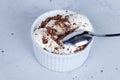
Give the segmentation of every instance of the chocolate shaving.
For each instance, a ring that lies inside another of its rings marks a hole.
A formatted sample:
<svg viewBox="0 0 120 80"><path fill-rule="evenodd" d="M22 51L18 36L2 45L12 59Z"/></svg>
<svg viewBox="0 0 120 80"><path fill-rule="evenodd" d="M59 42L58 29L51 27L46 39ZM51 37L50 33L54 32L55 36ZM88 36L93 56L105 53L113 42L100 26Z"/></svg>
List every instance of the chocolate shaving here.
<svg viewBox="0 0 120 80"><path fill-rule="evenodd" d="M56 50L58 50L58 47L53 48Z"/></svg>
<svg viewBox="0 0 120 80"><path fill-rule="evenodd" d="M42 21L41 26L40 25L38 29L43 28L45 27L47 23L51 20L51 17L49 17L44 21Z"/></svg>
<svg viewBox="0 0 120 80"><path fill-rule="evenodd" d="M48 42L48 40L43 36L42 40L43 44L47 44Z"/></svg>
<svg viewBox="0 0 120 80"><path fill-rule="evenodd" d="M76 23L73 23L73 25L76 25Z"/></svg>
<svg viewBox="0 0 120 80"><path fill-rule="evenodd" d="M44 48L42 49L46 50L48 49Z"/></svg>
<svg viewBox="0 0 120 80"><path fill-rule="evenodd" d="M61 27L62 30L68 30L66 29L70 27L70 26L65 24L65 23L61 21L57 21L56 20L55 25L59 25L57 26Z"/></svg>
<svg viewBox="0 0 120 80"><path fill-rule="evenodd" d="M47 27L47 35L51 35L51 37L54 41L58 38L55 37L57 30L51 27Z"/></svg>
<svg viewBox="0 0 120 80"><path fill-rule="evenodd" d="M83 27L86 27L84 24Z"/></svg>
<svg viewBox="0 0 120 80"><path fill-rule="evenodd" d="M46 27L48 34L53 35L55 35L57 31L57 30L51 27Z"/></svg>
<svg viewBox="0 0 120 80"><path fill-rule="evenodd" d="M58 38L55 40L58 45L63 46L62 43L61 43L59 38Z"/></svg>
<svg viewBox="0 0 120 80"><path fill-rule="evenodd" d="M46 20L42 21L42 22L38 29L43 28L45 27L48 22L52 20L56 20L62 22L69 22L68 19L69 16L65 16L65 18L62 18L62 15L56 15L58 16L48 17Z"/></svg>
<svg viewBox="0 0 120 80"><path fill-rule="evenodd" d="M53 20L61 20L62 17L63 16L58 14L57 16L53 16L52 19Z"/></svg>
<svg viewBox="0 0 120 80"><path fill-rule="evenodd" d="M80 51L84 50L87 45L86 43L86 45L78 46L76 50L73 52L76 53Z"/></svg>

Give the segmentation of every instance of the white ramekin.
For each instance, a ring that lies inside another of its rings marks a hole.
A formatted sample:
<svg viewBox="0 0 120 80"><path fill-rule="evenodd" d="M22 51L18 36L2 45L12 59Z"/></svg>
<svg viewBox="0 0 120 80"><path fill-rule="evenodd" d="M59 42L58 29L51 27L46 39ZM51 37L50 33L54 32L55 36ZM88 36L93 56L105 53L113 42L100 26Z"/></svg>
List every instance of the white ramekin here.
<svg viewBox="0 0 120 80"><path fill-rule="evenodd" d="M92 40L87 46L85 49L75 54L67 55L60 55L51 53L47 51L40 47L33 38L33 33L37 27L41 24L41 22L47 18L47 17L54 16L57 14L62 14L66 11L64 10L53 10L55 11L50 11L46 13L45 13L37 18L33 24L31 30L31 37L32 39L34 52L37 59L40 64L45 67L51 70L55 71L59 71L61 72L66 71L70 71L81 66L86 60L88 57L91 46L93 42L93 38ZM73 13L75 12L69 11L69 13Z"/></svg>

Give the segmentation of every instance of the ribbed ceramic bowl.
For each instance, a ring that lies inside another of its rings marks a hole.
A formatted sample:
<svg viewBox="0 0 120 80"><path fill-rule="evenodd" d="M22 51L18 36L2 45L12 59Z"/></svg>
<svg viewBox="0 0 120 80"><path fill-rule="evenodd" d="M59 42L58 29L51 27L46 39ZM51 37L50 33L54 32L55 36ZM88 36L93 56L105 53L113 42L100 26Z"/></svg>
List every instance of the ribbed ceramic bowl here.
<svg viewBox="0 0 120 80"><path fill-rule="evenodd" d="M34 40L33 35L33 33L38 26L39 28L39 26L43 20L44 20L48 17L57 15L58 14L64 14L67 12L64 10L53 10L55 11L50 11L46 13L45 13L37 18L33 24L31 30L31 36L33 44L34 52L37 59L41 65L49 69L54 71L58 71L62 72L65 71L70 71L81 66L86 60L88 58L89 52L93 42L93 38L92 40L87 46L85 49L75 54L65 55L60 55L51 53L47 51L42 48L41 47L41 46L37 44L38 43ZM69 11L69 13L73 13L75 12ZM93 27L92 30L93 32Z"/></svg>

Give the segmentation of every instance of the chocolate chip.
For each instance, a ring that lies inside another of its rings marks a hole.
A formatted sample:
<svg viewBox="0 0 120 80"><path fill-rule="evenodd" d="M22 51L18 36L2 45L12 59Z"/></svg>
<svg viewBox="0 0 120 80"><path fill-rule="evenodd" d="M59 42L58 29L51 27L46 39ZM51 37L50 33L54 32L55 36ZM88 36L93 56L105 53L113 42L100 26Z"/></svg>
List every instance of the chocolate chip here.
<svg viewBox="0 0 120 80"><path fill-rule="evenodd" d="M42 40L43 44L47 44L48 42L48 40L43 36Z"/></svg>

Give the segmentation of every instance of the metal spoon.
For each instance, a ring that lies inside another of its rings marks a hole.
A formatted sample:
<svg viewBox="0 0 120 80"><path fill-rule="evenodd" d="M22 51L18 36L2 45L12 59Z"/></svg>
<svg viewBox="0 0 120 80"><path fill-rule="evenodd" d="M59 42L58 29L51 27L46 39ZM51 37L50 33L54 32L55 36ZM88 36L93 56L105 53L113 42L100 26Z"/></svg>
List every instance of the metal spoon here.
<svg viewBox="0 0 120 80"><path fill-rule="evenodd" d="M91 41L94 36L97 37L113 37L120 36L120 33L112 34L96 34L92 32L83 30L80 30L76 31L68 35L62 40L64 44L69 45L67 44L75 46L79 45L83 45L91 42Z"/></svg>

